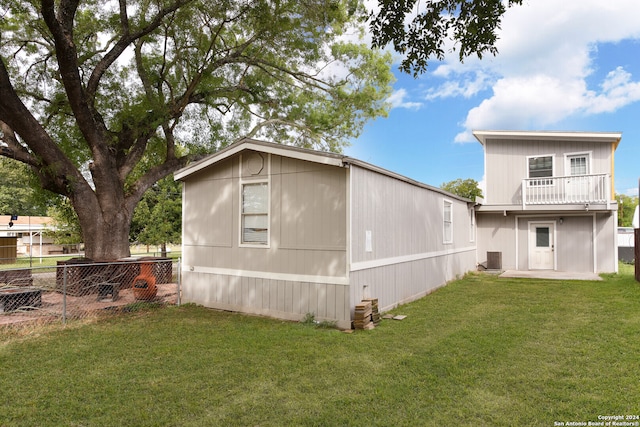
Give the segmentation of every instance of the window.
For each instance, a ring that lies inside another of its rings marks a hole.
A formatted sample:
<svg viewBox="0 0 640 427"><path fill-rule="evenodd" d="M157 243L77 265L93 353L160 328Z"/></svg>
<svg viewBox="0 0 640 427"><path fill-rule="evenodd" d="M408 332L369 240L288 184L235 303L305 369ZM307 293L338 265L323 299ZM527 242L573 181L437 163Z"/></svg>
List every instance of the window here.
<svg viewBox="0 0 640 427"><path fill-rule="evenodd" d="M475 227L475 209L471 208L469 212L470 212L470 242L475 242L475 236L476 232Z"/></svg>
<svg viewBox="0 0 640 427"><path fill-rule="evenodd" d="M453 205L451 201L444 200L443 209L443 243L452 243L453 239L453 217L452 213Z"/></svg>
<svg viewBox="0 0 640 427"><path fill-rule="evenodd" d="M550 228L548 227L536 227L536 247L541 247L546 248L550 247Z"/></svg>
<svg viewBox="0 0 640 427"><path fill-rule="evenodd" d="M572 176L585 175L589 173L588 154L576 154L567 156L568 162L569 175Z"/></svg>
<svg viewBox="0 0 640 427"><path fill-rule="evenodd" d="M553 156L542 156L540 157L528 157L528 177L530 178L529 185L531 186L552 185L553 183L551 179L532 179L535 178L553 177Z"/></svg>
<svg viewBox="0 0 640 427"><path fill-rule="evenodd" d="M269 208L268 182L242 184L241 235L241 244L263 245L267 245L269 240Z"/></svg>

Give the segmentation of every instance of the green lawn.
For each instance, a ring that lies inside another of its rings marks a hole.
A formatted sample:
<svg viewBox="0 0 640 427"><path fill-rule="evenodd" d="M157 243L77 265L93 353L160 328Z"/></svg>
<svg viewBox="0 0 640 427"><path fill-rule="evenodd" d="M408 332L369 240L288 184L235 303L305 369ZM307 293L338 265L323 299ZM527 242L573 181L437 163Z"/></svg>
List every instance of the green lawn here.
<svg viewBox="0 0 640 427"><path fill-rule="evenodd" d="M394 313L408 315L404 321L386 320L375 330L350 333L187 306L138 312L89 324L0 330L0 426L520 426L552 426L556 423L598 421L598 416L640 415L640 288L628 266L618 275L608 276L604 282L568 282L497 278L486 274L473 274L411 304L397 308Z"/></svg>

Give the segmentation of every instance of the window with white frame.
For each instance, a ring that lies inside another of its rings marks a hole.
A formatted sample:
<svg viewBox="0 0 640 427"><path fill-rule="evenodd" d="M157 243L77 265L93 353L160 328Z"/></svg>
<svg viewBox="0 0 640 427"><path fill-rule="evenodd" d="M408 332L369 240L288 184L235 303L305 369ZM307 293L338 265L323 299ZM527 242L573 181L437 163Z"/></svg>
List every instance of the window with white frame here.
<svg viewBox="0 0 640 427"><path fill-rule="evenodd" d="M475 224L475 209L471 207L470 212L470 242L475 242L476 229Z"/></svg>
<svg viewBox="0 0 640 427"><path fill-rule="evenodd" d="M252 245L268 245L269 239L269 191L267 182L242 183L241 228L241 243Z"/></svg>
<svg viewBox="0 0 640 427"><path fill-rule="evenodd" d="M446 200L444 200L443 205L443 243L452 243L453 239L453 202Z"/></svg>
<svg viewBox="0 0 640 427"><path fill-rule="evenodd" d="M553 177L553 156L540 156L538 157L528 157L528 178L530 178L529 185L532 186L553 185L552 179L535 179L539 178Z"/></svg>
<svg viewBox="0 0 640 427"><path fill-rule="evenodd" d="M573 154L567 156L569 175L572 176L587 175L589 172L589 158L588 154Z"/></svg>

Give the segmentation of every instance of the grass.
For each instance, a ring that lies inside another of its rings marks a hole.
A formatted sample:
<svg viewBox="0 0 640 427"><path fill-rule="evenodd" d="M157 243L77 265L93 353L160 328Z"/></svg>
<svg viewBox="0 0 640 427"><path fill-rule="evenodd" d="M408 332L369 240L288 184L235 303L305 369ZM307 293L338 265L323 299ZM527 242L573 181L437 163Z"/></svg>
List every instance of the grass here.
<svg viewBox="0 0 640 427"><path fill-rule="evenodd" d="M620 274L607 276L603 282L549 281L498 278L485 274L472 274L393 312L408 315L404 321L384 320L377 329L349 334L330 329L210 310L191 305L138 312L104 321L61 327L0 330L0 426L368 426L463 425L486 426L550 426L557 422L597 421L599 415L640 415L640 284L635 282L631 268L624 265Z"/></svg>

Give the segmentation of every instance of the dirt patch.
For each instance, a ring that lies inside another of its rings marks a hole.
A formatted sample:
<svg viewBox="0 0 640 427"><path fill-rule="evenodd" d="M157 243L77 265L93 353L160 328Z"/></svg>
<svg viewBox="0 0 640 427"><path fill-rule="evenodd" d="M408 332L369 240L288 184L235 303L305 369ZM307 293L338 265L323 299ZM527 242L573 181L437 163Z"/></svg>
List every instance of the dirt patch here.
<svg viewBox="0 0 640 427"><path fill-rule="evenodd" d="M32 309L0 314L0 327L19 323L36 321L41 322L51 322L63 319L63 310L66 310L66 318L83 318L109 311L113 311L142 301L135 299L132 288L119 291L115 301L110 298L98 299L97 293L84 296L67 296L65 301L63 294L57 291L42 291L42 303L40 307ZM178 286L174 283L167 284L157 284L157 296L148 302L172 304L178 304Z"/></svg>

